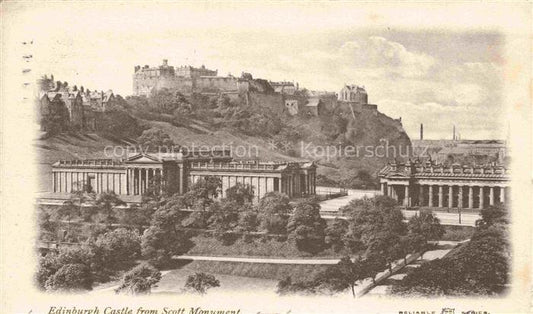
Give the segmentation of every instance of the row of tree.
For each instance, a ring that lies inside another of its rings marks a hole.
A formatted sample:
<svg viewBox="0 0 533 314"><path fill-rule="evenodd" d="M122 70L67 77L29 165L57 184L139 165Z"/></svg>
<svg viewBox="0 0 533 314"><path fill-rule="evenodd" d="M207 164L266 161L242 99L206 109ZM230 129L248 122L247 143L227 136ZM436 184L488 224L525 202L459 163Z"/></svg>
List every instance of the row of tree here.
<svg viewBox="0 0 533 314"><path fill-rule="evenodd" d="M438 219L429 212L423 212L413 217L405 224L402 212L395 208L395 200L382 196L353 201L341 210L350 218L346 221L339 219L325 229L325 241L338 250L344 249L357 255L356 259L346 256L336 265L332 266L321 272L312 274L307 278L300 278L296 280L288 277L278 282L278 293L283 294L298 292L314 293L327 291L334 292L342 291L350 287L355 297L355 287L357 283L368 278L375 280L376 275L386 269L392 270L393 262L399 259L406 259L409 254L422 253L430 246L430 241L439 239L445 232Z"/></svg>
<svg viewBox="0 0 533 314"><path fill-rule="evenodd" d="M509 262L511 255L508 239L508 209L501 204L497 204L481 211L481 218L477 223L476 231L470 241L453 250L443 258L426 263L406 276L399 284L393 287L393 294L415 296L429 296L452 295L456 296L489 295L503 294L509 281L509 273L510 269Z"/></svg>

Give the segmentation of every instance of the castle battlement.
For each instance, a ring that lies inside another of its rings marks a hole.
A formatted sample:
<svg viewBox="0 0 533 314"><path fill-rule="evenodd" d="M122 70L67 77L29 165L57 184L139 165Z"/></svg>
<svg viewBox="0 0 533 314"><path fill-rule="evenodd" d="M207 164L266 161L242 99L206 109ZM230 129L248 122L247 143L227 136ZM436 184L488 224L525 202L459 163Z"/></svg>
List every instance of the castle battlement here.
<svg viewBox="0 0 533 314"><path fill-rule="evenodd" d="M149 95L152 91L156 91L165 88L177 91L184 94L191 94L195 92L201 93L204 92L244 92L249 90L248 81L237 78L230 75L226 76L218 76L218 70L212 70L207 68L203 65L198 68L188 65L174 67L168 65L168 60L164 59L162 65L156 67L152 67L145 65L142 67L138 65L134 67L133 82L133 91L135 95Z"/></svg>

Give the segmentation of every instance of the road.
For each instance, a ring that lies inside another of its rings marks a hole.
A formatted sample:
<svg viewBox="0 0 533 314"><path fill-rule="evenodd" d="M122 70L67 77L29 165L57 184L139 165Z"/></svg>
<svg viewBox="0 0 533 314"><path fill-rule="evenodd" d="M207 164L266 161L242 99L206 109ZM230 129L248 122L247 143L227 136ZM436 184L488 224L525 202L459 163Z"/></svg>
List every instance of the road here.
<svg viewBox="0 0 533 314"><path fill-rule="evenodd" d="M346 219L346 217L338 216L338 212L340 208L346 205L351 201L355 199L359 199L365 197L372 197L381 193L380 191L370 190L355 190L351 189L347 190L348 194L347 196L327 200L320 203L321 209L320 211L322 218L327 219L336 219L334 218ZM440 221L442 225L470 226L475 227L475 222L482 217L477 213L461 213L461 216L457 213L452 213L437 211L432 211ZM317 187L317 193L323 194L332 193L336 193L340 191L340 188L321 187ZM408 210L401 210L407 220L416 214L420 211Z"/></svg>
<svg viewBox="0 0 533 314"><path fill-rule="evenodd" d="M345 196L324 201L320 203L321 207L321 212L326 213L337 213L340 207L347 205L351 200L358 199L365 197L372 197L381 192L374 190L359 190L349 189L345 191L349 194ZM317 187L317 193L321 194L336 193L340 191L340 188Z"/></svg>
<svg viewBox="0 0 533 314"><path fill-rule="evenodd" d="M339 261L339 259L293 259L279 258L243 257L215 256L206 256L184 255L174 256L173 259L183 260L206 261L236 262L247 263L275 264L288 264L293 265L297 264L304 265L328 265L337 264Z"/></svg>
<svg viewBox="0 0 533 314"><path fill-rule="evenodd" d="M447 225L468 226L475 227L475 222L482 217L476 213L463 213L460 215L457 213L452 213L433 211L433 213L440 221L441 225ZM401 210L405 218L408 219L418 213L418 211L406 210Z"/></svg>
<svg viewBox="0 0 533 314"><path fill-rule="evenodd" d="M438 259L443 257L459 244L467 242L468 240L463 241L436 241L437 247L431 250L424 252L423 257L419 258L419 253L417 258L409 259L407 265L403 265L399 263L397 267L393 269L392 273L386 271L379 275L375 284L370 284L366 287L361 289L360 295L377 296L386 295L390 294L391 283L386 281L389 277L391 280L398 281L403 280L407 273L414 268L420 267L421 264Z"/></svg>

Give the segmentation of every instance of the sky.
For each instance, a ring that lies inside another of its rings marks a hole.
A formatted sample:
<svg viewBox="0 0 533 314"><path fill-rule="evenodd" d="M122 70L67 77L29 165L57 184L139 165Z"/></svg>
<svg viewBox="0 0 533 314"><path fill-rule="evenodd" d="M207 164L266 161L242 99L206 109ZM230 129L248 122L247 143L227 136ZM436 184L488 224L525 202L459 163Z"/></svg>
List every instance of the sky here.
<svg viewBox="0 0 533 314"><path fill-rule="evenodd" d="M280 3L275 6L202 2L198 5L167 3L154 7L145 3L115 4L79 2L75 7L53 2L46 6L9 8L14 15L12 28L24 33L28 40L33 40L33 74L54 74L55 79L91 89L111 90L124 96L131 94L134 65L160 65L163 59L168 59L170 65L204 65L211 69L218 69L220 75L232 74L238 76L245 70L257 78L293 81L308 89L338 92L344 84L356 84L366 87L370 103L378 105L379 111L393 118L401 117L404 128L412 139L418 139L420 123L424 124L425 139L451 139L453 124L463 139L505 139L508 122L504 122L502 56L505 39L495 28L426 27L415 18L400 22L388 21L388 14L403 16L401 10L378 10L355 6L319 3L312 7ZM427 11L429 19L446 20L444 16ZM414 14L407 7L404 12Z"/></svg>

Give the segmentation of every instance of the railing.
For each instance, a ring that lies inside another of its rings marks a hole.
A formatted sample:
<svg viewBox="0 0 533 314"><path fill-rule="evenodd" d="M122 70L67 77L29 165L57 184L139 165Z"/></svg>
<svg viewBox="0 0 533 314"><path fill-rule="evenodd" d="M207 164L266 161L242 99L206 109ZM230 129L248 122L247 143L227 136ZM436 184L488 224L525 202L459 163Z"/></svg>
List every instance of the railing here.
<svg viewBox="0 0 533 314"><path fill-rule="evenodd" d="M494 167L486 168L476 168L470 167L466 168L462 167L415 167L415 174L439 173L440 174L471 174L476 175L491 174L510 175L510 170L503 168Z"/></svg>
<svg viewBox="0 0 533 314"><path fill-rule="evenodd" d="M120 161L118 161L110 159L90 159L86 160L60 160L57 164L56 166L65 167L93 167L114 166L123 166L124 164Z"/></svg>
<svg viewBox="0 0 533 314"><path fill-rule="evenodd" d="M218 163L198 162L194 162L190 165L192 170L199 169L210 169L217 170L215 169L230 170L275 170L281 164L271 164L259 163L261 164L253 163Z"/></svg>

